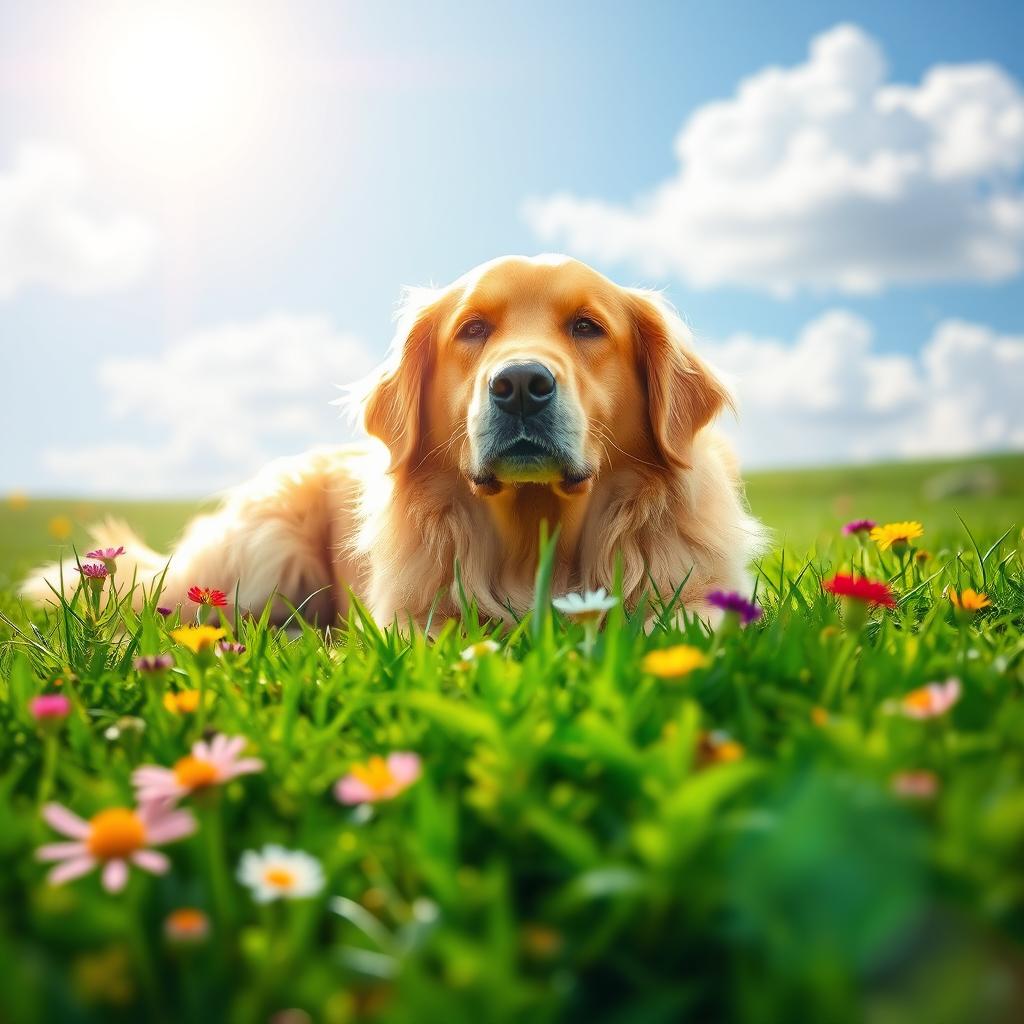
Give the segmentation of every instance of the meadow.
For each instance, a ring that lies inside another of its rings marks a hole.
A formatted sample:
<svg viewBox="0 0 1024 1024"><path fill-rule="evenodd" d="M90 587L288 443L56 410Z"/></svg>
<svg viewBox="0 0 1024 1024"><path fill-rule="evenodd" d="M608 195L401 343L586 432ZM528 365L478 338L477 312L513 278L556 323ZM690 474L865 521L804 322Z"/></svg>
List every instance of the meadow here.
<svg viewBox="0 0 1024 1024"><path fill-rule="evenodd" d="M284 631L222 613L206 596L165 616L155 595L136 613L115 570L117 594L86 581L72 602L44 611L23 608L12 591L20 573L64 544L85 552L84 524L107 511L126 517L153 546L166 546L195 506L18 499L0 511L0 1021L452 1022L587 1021L657 1024L678 1021L964 1022L1018 1020L1024 987L1024 456L763 474L749 478L750 505L775 531L776 547L760 566L747 624L742 604L713 635L661 593L636 610L610 600L589 616L556 600L545 559L538 568L534 611L510 630L479 621L469 594L461 621L446 623L435 638L374 624L358 609L324 636L295 617ZM899 528L877 535L843 532L843 523L863 517ZM166 796L158 818L132 810L154 792Z"/></svg>

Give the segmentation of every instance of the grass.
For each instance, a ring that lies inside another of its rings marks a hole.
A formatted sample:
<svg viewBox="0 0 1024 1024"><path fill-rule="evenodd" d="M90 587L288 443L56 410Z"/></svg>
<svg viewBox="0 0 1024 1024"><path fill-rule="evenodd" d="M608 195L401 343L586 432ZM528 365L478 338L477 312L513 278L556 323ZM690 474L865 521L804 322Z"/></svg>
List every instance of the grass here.
<svg viewBox="0 0 1024 1024"><path fill-rule="evenodd" d="M1023 459L991 460L998 493L981 495L976 463L944 486L975 492L932 500L935 465L765 476L752 480L751 503L788 542L760 567L761 622L711 635L652 595L651 608L612 611L589 657L583 629L552 611L542 562L535 613L511 631L480 624L472 607L434 639L379 628L358 613L325 637L300 625L283 633L256 621L223 622L246 652L205 658L177 644L151 603L137 614L122 600L91 609L85 595L55 612L27 612L6 592L0 629L0 1021L264 1021L284 1009L301 1007L314 1021L528 1021L959 1022L1014 1020L1024 992L1024 573L1019 516ZM165 848L172 866L161 878L134 870L123 894L105 893L95 873L53 888L32 850L57 838L38 812L52 798L85 816L132 801L131 771L140 764L175 764L205 729L245 736L265 769L184 800L200 822L196 834ZM234 875L242 853L274 841L320 860L327 884L314 898L257 905ZM395 798L357 809L338 804L332 787L356 764L392 751L416 751L423 776ZM929 561L899 560L840 536L837 526L851 515L924 520ZM821 587L821 579L849 567L891 582L900 602L857 626ZM68 506L35 503L3 513L9 566L46 556L45 522ZM963 695L947 713L919 721L899 711L908 691L954 676ZM680 679L659 678L643 668L646 651L683 644L700 648L708 662ZM163 938L166 915L186 905L208 914L211 936L193 947L174 947ZM70 695L73 710L59 732L41 732L27 705L42 690ZM129 511L154 544L166 543L186 508ZM946 588L984 589L993 605L966 621L955 618ZM171 714L160 699L162 689L203 689L205 712ZM136 671L134 656L170 650L176 665L163 682ZM893 783L903 772L929 772L934 796L901 797ZM490 636L500 648L465 662L459 652Z"/></svg>

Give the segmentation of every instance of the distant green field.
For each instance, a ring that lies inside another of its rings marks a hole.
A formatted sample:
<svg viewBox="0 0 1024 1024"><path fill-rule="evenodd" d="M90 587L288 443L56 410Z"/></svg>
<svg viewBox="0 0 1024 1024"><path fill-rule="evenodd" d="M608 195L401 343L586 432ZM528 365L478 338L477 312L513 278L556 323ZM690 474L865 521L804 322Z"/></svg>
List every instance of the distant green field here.
<svg viewBox="0 0 1024 1024"><path fill-rule="evenodd" d="M919 518L930 534L958 528L957 513L979 534L987 537L1012 525L1024 526L1024 455L1003 455L956 461L900 463L882 465L752 473L747 476L748 496L754 512L773 529L776 542L801 551L832 538L838 526L851 518L865 516L882 521ZM62 545L48 531L54 517L67 517L73 530L63 546L73 543L81 550L88 541L87 525L109 515L125 519L149 544L166 551L189 517L202 506L190 501L141 502L118 500L48 499L30 500L22 507L0 504L0 588L8 585L34 564L56 556Z"/></svg>

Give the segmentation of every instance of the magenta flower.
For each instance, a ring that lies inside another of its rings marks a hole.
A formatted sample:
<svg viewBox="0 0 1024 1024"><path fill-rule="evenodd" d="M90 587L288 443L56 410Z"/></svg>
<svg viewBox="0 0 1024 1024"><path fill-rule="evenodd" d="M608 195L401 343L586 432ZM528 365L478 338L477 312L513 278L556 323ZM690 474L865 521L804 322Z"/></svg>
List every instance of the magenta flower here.
<svg viewBox="0 0 1024 1024"><path fill-rule="evenodd" d="M842 527L842 531L846 536L867 535L876 527L876 522L869 519L852 520Z"/></svg>
<svg viewBox="0 0 1024 1024"><path fill-rule="evenodd" d="M339 802L349 805L375 802L393 798L413 784L421 776L421 760L417 754L408 752L393 752L385 758L374 755L366 763L353 765L349 773L337 782L334 791Z"/></svg>
<svg viewBox="0 0 1024 1024"><path fill-rule="evenodd" d="M242 643L226 641L219 642L218 647L221 652L227 654L240 655L246 652L247 647Z"/></svg>
<svg viewBox="0 0 1024 1024"><path fill-rule="evenodd" d="M43 807L43 817L52 828L74 841L43 845L35 852L38 860L57 863L47 878L51 885L59 885L81 876L102 865L102 885L108 892L115 893L124 888L128 878L129 864L154 874L163 874L169 869L169 862L165 855L151 848L186 837L195 831L197 823L190 812L174 808L166 803L149 803L134 809L115 807L102 810L87 822L62 805L51 803Z"/></svg>
<svg viewBox="0 0 1024 1024"><path fill-rule="evenodd" d="M736 592L713 591L707 595L706 600L708 604L721 610L728 614L733 614L745 625L757 620L763 613L760 607Z"/></svg>
<svg viewBox="0 0 1024 1024"><path fill-rule="evenodd" d="M157 613L166 618L172 614L173 610L170 608L162 606L158 606L156 609Z"/></svg>
<svg viewBox="0 0 1024 1024"><path fill-rule="evenodd" d="M105 564L91 563L83 563L78 570L85 577L91 580L99 580L101 581L107 577L109 573L108 569Z"/></svg>
<svg viewBox="0 0 1024 1024"><path fill-rule="evenodd" d="M133 771L132 778L140 802L177 800L200 789L223 784L240 775L262 771L264 766L262 760L238 757L248 742L244 736L229 737L218 733L209 743L201 740L195 743L190 754L180 759L170 768L157 765L144 765Z"/></svg>
<svg viewBox="0 0 1024 1024"><path fill-rule="evenodd" d="M168 653L152 655L146 655L135 658L134 663L135 669L141 673L146 674L154 674L165 671L171 668L174 664L173 657Z"/></svg>
<svg viewBox="0 0 1024 1024"><path fill-rule="evenodd" d="M66 718L71 711L71 702L67 697L61 694L43 694L30 699L28 706L30 712L37 721L51 721Z"/></svg>
<svg viewBox="0 0 1024 1024"><path fill-rule="evenodd" d="M116 548L111 547L93 550L85 555L86 558L99 560L105 562L112 561L124 554L125 549L122 545Z"/></svg>

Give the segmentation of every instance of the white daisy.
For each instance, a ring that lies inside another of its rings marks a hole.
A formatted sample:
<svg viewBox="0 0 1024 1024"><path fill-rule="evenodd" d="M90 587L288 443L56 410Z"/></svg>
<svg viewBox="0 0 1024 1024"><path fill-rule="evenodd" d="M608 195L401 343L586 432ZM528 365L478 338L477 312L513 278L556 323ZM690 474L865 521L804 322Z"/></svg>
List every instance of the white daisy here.
<svg viewBox="0 0 1024 1024"><path fill-rule="evenodd" d="M480 641L468 647L461 652L460 657L463 662L470 662L489 654L497 653L501 648L497 642L488 639Z"/></svg>
<svg viewBox="0 0 1024 1024"><path fill-rule="evenodd" d="M561 614L573 620L584 623L599 623L604 617L608 611L617 605L618 601L616 597L610 596L604 588L588 591L583 594L571 593L555 599L551 602Z"/></svg>
<svg viewBox="0 0 1024 1024"><path fill-rule="evenodd" d="M298 899L312 897L323 889L325 882L320 861L303 851L289 850L275 844L267 844L259 851L246 851L241 857L237 877L239 882L251 889L254 900L259 903L265 903L280 899Z"/></svg>

